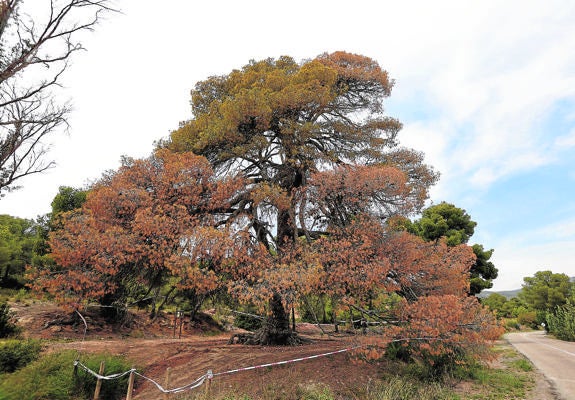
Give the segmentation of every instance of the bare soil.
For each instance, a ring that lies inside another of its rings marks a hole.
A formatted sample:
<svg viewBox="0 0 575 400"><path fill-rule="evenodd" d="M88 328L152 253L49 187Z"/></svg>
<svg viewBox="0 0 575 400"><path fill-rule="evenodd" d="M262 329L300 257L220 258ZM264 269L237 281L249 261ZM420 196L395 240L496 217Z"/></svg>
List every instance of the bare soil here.
<svg viewBox="0 0 575 400"><path fill-rule="evenodd" d="M209 383L180 395L171 395L170 399L182 399L197 395L207 398L220 396L225 393L248 394L255 398L291 398L286 393L297 393L298 387L303 388L329 386L339 399L360 399L366 388L378 381L387 365L362 362L351 351L286 364L218 375L220 373L243 368L318 355L351 347L357 342L354 335L325 335L316 327L310 324L299 324L297 328L299 334L306 338L311 339L311 343L299 346L283 347L228 345L227 341L233 333L242 332L237 330L223 330L206 320L203 324L191 324L187 321L174 329L174 315L168 314L150 323L147 315L144 311L136 313L130 327L110 326L94 312L84 315L89 327L85 332L85 325L78 318L72 319L69 314L50 303L36 301L27 303L12 303L11 308L17 315L19 325L23 327L25 336L33 338L50 339L47 350L76 349L81 354L103 352L127 357L145 375L166 387L166 375L169 368L169 388L180 387L191 383L211 370L216 375ZM162 393L150 382L138 377L133 399L162 399ZM556 398L547 381L540 375L536 375L536 385L530 393L530 400L552 400ZM458 393L465 394L473 388L461 383L457 388Z"/></svg>

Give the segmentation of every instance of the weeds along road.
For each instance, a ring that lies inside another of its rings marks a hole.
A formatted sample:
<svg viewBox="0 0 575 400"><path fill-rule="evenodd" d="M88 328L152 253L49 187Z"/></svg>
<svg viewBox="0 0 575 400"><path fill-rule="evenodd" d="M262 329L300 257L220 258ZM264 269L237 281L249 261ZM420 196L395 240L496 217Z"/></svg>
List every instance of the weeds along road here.
<svg viewBox="0 0 575 400"><path fill-rule="evenodd" d="M561 399L568 400L575 399L575 342L567 342L554 339L548 336L542 331L536 331L532 332L511 333L504 335L508 342L531 361L552 383Z"/></svg>

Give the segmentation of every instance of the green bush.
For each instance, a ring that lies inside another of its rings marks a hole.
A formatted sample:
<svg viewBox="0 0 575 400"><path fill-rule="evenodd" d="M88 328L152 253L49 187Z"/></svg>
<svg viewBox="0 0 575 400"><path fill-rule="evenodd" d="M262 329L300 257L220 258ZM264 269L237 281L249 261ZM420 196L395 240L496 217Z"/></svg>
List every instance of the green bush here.
<svg viewBox="0 0 575 400"><path fill-rule="evenodd" d="M527 311L529 312L524 312L518 315L517 320L519 324L523 325L528 326L534 329L537 329L539 324L538 322L537 313L534 311Z"/></svg>
<svg viewBox="0 0 575 400"><path fill-rule="evenodd" d="M575 341L575 304L569 301L566 305L557 307L554 313L547 313L547 320L549 331L555 335L558 338L562 340Z"/></svg>
<svg viewBox="0 0 575 400"><path fill-rule="evenodd" d="M15 335L20 331L18 327L13 323L14 315L10 310L9 306L5 301L0 304L0 338L3 338Z"/></svg>
<svg viewBox="0 0 575 400"><path fill-rule="evenodd" d="M517 319L511 318L507 319L506 319L504 323L506 330L510 331L511 330L520 330L521 327Z"/></svg>
<svg viewBox="0 0 575 400"><path fill-rule="evenodd" d="M73 372L74 368L73 364L77 356L77 352L71 350L58 353L48 354L12 374L6 375L0 384L0 399L9 400L55 400L92 398L97 379L79 368L75 378ZM106 364L105 374L108 375L129 370L130 366L126 361L118 357L96 354L83 359L81 363L98 372L100 361L104 360ZM100 398L105 399L120 399L126 394L128 374L121 379L103 381Z"/></svg>
<svg viewBox="0 0 575 400"><path fill-rule="evenodd" d="M405 371L407 375L417 380L429 382L431 381L438 382L451 375L458 368L463 365L474 362L473 355L462 347L454 346L449 351L445 351L439 354L418 348L418 344L398 343L391 342L386 349L386 358L399 361L405 364Z"/></svg>
<svg viewBox="0 0 575 400"><path fill-rule="evenodd" d="M11 373L22 368L31 362L37 359L41 350L41 345L39 341L35 340L9 340L4 342L0 343L0 373Z"/></svg>

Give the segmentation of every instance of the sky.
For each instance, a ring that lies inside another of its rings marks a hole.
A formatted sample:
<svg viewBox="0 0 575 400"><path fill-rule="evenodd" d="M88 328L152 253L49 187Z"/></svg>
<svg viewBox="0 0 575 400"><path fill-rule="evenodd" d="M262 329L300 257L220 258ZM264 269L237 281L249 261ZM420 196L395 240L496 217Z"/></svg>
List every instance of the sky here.
<svg viewBox="0 0 575 400"><path fill-rule="evenodd" d="M58 165L50 171L19 181L23 188L0 199L0 213L29 219L47 213L60 186L82 187L99 178L107 170L118 168L121 156L146 157L152 152L155 141L166 137L183 121L191 118L190 89L209 76L226 74L254 60L288 55L299 61L338 50L364 55L376 60L396 82L391 96L385 103L387 113L404 123L399 138L401 145L425 152L427 162L442 174L440 181L431 191L431 203L449 202L465 210L478 225L470 241L494 250L492 260L499 271L493 290L511 290L521 287L523 278L543 269L575 276L575 2L547 0L417 1L389 2L385 1L295 0L288 2L245 0L184 1L116 0L114 4L122 13L108 14L96 29L82 40L87 51L76 54L63 82L62 95L73 103L69 132L52 135L50 156ZM26 0L32 6L48 0Z"/></svg>

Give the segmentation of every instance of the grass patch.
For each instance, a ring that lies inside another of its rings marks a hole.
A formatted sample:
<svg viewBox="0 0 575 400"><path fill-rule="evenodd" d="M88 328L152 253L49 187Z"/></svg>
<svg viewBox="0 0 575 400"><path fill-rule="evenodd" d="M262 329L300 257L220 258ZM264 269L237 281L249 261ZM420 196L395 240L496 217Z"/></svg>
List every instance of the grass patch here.
<svg viewBox="0 0 575 400"><path fill-rule="evenodd" d="M463 400L499 400L524 399L529 391L534 387L533 367L530 362L509 347L496 347L495 351L498 355L501 365L496 368L487 366L482 364L477 364L469 366L460 372L460 378L471 383L471 388L459 393L457 398Z"/></svg>
<svg viewBox="0 0 575 400"><path fill-rule="evenodd" d="M7 400L31 400L48 399L52 400L81 399L92 398L96 383L96 378L80 370L75 378L72 370L74 370L73 363L77 355L77 351L63 351L65 352L47 354L14 373L3 375L0 381L0 399ZM102 360L106 362L106 375L130 370L130 364L121 358L109 355L95 354L82 359L82 363L91 369L97 371ZM113 400L120 399L125 396L127 385L127 376L122 379L103 381L100 398Z"/></svg>

